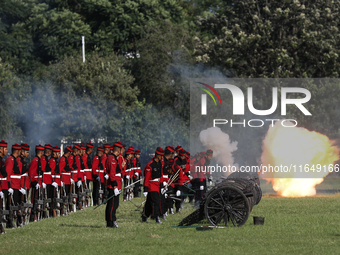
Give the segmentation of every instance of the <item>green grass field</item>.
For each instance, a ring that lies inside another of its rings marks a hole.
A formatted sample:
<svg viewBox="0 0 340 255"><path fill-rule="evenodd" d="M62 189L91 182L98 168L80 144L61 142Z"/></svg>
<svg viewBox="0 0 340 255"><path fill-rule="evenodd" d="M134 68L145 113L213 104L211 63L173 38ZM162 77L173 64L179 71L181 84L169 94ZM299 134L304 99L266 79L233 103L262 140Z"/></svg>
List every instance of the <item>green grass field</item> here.
<svg viewBox="0 0 340 255"><path fill-rule="evenodd" d="M244 226L239 228L231 227L227 229L214 229L210 231L198 231L194 228L171 228L179 223L181 219L193 210L187 202L182 214L171 215L163 225L159 225L150 220L148 224L141 224L140 213L131 202L122 202L118 210L118 219L119 229L107 229L104 220L105 205L97 209L89 208L68 216L46 219L36 223L32 223L19 229L7 230L6 234L1 236L0 254L156 254L310 254L340 254L340 195L305 198L294 198L264 197L259 205L255 206L248 220ZM265 216L265 222L263 226L253 225L252 216ZM140 204L144 199L136 198L131 201L136 204Z"/></svg>

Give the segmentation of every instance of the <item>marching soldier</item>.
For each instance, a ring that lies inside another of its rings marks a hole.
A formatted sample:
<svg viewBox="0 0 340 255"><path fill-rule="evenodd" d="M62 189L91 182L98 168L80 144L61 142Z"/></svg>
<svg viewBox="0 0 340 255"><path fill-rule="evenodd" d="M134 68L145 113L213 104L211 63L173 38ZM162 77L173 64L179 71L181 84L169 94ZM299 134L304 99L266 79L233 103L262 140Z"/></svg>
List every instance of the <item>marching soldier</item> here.
<svg viewBox="0 0 340 255"><path fill-rule="evenodd" d="M119 205L119 195L121 191L122 187L121 169L118 163L118 156L120 155L123 145L119 143L114 143L112 150L112 154L109 155L106 164L107 173L109 176L108 183L108 196L111 198L107 202L105 216L107 223L107 227L114 227L118 228L118 225L116 221L116 211Z"/></svg>
<svg viewBox="0 0 340 255"><path fill-rule="evenodd" d="M43 180L44 165L45 167L46 163L43 163L44 147L40 144L35 147L35 151L36 155L32 161L29 168L29 177L31 181L32 194L31 198L32 198L33 209L37 207L36 202L36 198L38 198L40 189L42 186ZM38 220L38 216L37 211L33 211L30 217L30 221L34 221L35 222Z"/></svg>
<svg viewBox="0 0 340 255"><path fill-rule="evenodd" d="M103 184L104 178L104 167L102 163L101 157L103 156L104 151L103 147L98 147L97 149L97 153L93 160L92 165L93 185L93 197L94 205L98 205L99 199L99 191L101 188Z"/></svg>
<svg viewBox="0 0 340 255"><path fill-rule="evenodd" d="M144 194L143 192L144 197L147 197L142 216L142 222L147 222L147 218L151 215L156 219L156 223L162 224L159 218L160 212L160 190L163 186L163 166L162 159L164 154L164 150L160 147L158 147L155 153L155 157L145 166L144 171L144 177L145 175L144 184Z"/></svg>

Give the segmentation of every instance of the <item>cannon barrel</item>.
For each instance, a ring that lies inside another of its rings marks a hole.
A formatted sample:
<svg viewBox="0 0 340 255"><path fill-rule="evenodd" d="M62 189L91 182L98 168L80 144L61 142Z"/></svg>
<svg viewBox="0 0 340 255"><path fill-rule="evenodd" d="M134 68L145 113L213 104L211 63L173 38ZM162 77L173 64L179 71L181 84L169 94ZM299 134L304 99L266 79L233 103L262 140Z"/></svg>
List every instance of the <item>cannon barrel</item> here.
<svg viewBox="0 0 340 255"><path fill-rule="evenodd" d="M229 221L235 226L242 226L247 220L249 215L252 210L253 206L258 204L262 198L262 193L259 180L256 174L235 172L227 177L229 178L218 180L213 188L206 193L202 200L198 209L183 219L179 224L179 226L186 226L194 224L206 218L210 224L214 226L217 226L223 222L226 227Z"/></svg>

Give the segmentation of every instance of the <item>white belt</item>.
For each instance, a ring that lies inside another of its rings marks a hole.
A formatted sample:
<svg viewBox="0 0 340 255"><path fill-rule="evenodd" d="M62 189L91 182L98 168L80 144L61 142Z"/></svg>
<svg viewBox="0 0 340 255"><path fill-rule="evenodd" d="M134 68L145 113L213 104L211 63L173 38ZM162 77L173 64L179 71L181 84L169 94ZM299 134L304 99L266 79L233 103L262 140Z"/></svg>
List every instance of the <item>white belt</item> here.
<svg viewBox="0 0 340 255"><path fill-rule="evenodd" d="M44 175L51 175L51 172L44 172Z"/></svg>
<svg viewBox="0 0 340 255"><path fill-rule="evenodd" d="M163 175L163 178L168 178L168 175Z"/></svg>
<svg viewBox="0 0 340 255"><path fill-rule="evenodd" d="M104 170L97 170L97 172L102 173L104 173Z"/></svg>
<svg viewBox="0 0 340 255"><path fill-rule="evenodd" d="M36 176L33 178L42 178L42 176Z"/></svg>
<svg viewBox="0 0 340 255"><path fill-rule="evenodd" d="M60 175L52 175L52 178L60 178Z"/></svg>
<svg viewBox="0 0 340 255"><path fill-rule="evenodd" d="M85 170L81 170L79 171L83 173L84 171Z"/></svg>
<svg viewBox="0 0 340 255"><path fill-rule="evenodd" d="M10 178L21 179L21 175L11 175Z"/></svg>
<svg viewBox="0 0 340 255"><path fill-rule="evenodd" d="M92 169L84 169L84 172L92 172Z"/></svg>
<svg viewBox="0 0 340 255"><path fill-rule="evenodd" d="M20 176L24 177L28 176L28 173L24 173L26 174L23 174Z"/></svg>
<svg viewBox="0 0 340 255"><path fill-rule="evenodd" d="M71 175L71 173L62 173L62 175Z"/></svg>
<svg viewBox="0 0 340 255"><path fill-rule="evenodd" d="M6 178L0 178L0 181L6 181L8 179Z"/></svg>
<svg viewBox="0 0 340 255"><path fill-rule="evenodd" d="M154 179L148 181L160 181L160 179L158 178Z"/></svg>
<svg viewBox="0 0 340 255"><path fill-rule="evenodd" d="M119 174L115 174L115 176L119 176L120 178L121 174L122 173L117 173Z"/></svg>
<svg viewBox="0 0 340 255"><path fill-rule="evenodd" d="M78 173L78 171L76 169L75 171L71 171L71 173Z"/></svg>

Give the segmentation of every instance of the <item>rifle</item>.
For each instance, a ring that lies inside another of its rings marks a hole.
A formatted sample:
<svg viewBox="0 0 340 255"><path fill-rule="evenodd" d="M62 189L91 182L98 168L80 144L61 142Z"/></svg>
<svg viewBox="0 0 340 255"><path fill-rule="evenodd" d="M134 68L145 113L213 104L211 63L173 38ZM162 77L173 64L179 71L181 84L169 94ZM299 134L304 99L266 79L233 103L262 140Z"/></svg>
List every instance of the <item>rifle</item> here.
<svg viewBox="0 0 340 255"><path fill-rule="evenodd" d="M78 205L80 210L82 210L83 209L82 204L82 202L86 201L85 200L86 194L83 189L84 182L83 184L82 182L81 188L78 188Z"/></svg>
<svg viewBox="0 0 340 255"><path fill-rule="evenodd" d="M27 202L28 200L26 184L27 179L28 175L26 172L24 175L24 185L25 195L22 195L21 198L21 205L20 205L22 209L23 215L22 220L23 218L23 225L27 225L28 224L29 210L26 209L34 207L33 206L33 204L29 202Z"/></svg>
<svg viewBox="0 0 340 255"><path fill-rule="evenodd" d="M74 198L77 198L77 195L75 193L75 183L73 179L73 173L74 169L71 173L71 184L69 198L69 205L73 205L73 209L72 212L75 212L76 210L76 201L75 203ZM73 185L72 183L73 180ZM70 209L71 211L71 208Z"/></svg>
<svg viewBox="0 0 340 255"><path fill-rule="evenodd" d="M43 206L43 210L42 208L43 212L42 217L45 218L49 218L49 214L48 212L50 209L51 198L47 198L47 193L46 189L42 189L42 194ZM44 175L43 173L42 181L44 184ZM50 205L48 206L47 207L47 202Z"/></svg>
<svg viewBox="0 0 340 255"><path fill-rule="evenodd" d="M85 198L86 202L86 208L88 205L88 199L91 198L91 202L93 202L92 197L92 190L87 187L87 183L86 176L84 176L84 183L85 187L84 191L86 195L85 197L86 199ZM90 196L89 194L90 192Z"/></svg>
<svg viewBox="0 0 340 255"><path fill-rule="evenodd" d="M17 214L18 210L19 210L18 206L16 206L13 204L12 195L8 194L8 198L9 210L8 220L7 224L9 228L15 228L15 226L13 222L13 219L16 219L18 217Z"/></svg>

